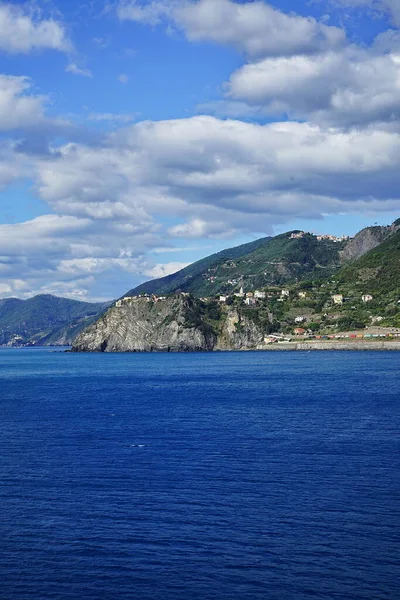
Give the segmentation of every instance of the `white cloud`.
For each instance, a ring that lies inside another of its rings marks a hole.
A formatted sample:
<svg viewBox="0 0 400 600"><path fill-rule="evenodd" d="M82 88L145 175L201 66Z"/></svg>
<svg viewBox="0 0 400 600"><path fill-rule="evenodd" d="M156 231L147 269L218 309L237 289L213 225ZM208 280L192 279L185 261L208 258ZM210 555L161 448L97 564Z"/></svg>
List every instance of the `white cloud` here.
<svg viewBox="0 0 400 600"><path fill-rule="evenodd" d="M62 24L52 19L43 20L39 19L35 19L33 15L23 8L29 6L24 7L13 4L5 3L0 4L0 51L12 54L21 53L28 53L35 50L51 49L60 51L67 52L72 50L72 45Z"/></svg>
<svg viewBox="0 0 400 600"><path fill-rule="evenodd" d="M26 294L45 290L59 293L94 297L118 295L145 277L164 275L186 263L158 264L148 258L150 250L168 245L173 249L175 238L199 239L229 236L242 232L271 233L274 224L283 224L296 218L321 218L325 215L370 210L398 210L400 206L400 132L381 129L345 132L304 123L287 122L262 125L199 116L175 121L144 122L125 127L109 135L100 145L66 144L44 158L33 157L30 169L36 180L37 193L55 212L18 225L0 225L0 258L0 283L4 285L15 279L26 283ZM105 292L96 288L96 280L118 292ZM179 224L170 224L171 214Z"/></svg>
<svg viewBox="0 0 400 600"><path fill-rule="evenodd" d="M169 232L172 237L179 237L192 239L195 238L222 237L236 233L236 229L227 229L227 223L222 221L208 221L198 218L192 218L188 222L176 225L170 228Z"/></svg>
<svg viewBox="0 0 400 600"><path fill-rule="evenodd" d="M176 262L172 262L164 264L157 264L152 268L144 271L144 275L151 278L158 278L167 276L172 274L186 267L190 263Z"/></svg>
<svg viewBox="0 0 400 600"><path fill-rule="evenodd" d="M268 221L320 214L327 210L360 199L368 200L398 197L400 137L398 133L381 130L369 130L345 133L334 130L328 130L305 123L271 123L263 126L231 120L223 121L210 117L200 117L160 122L145 122L124 128L110 136L107 143L101 149L72 143L61 149L61 154L38 163L38 191L56 212L105 221L112 219L125 234L157 230L157 219L162 215L182 218L185 224L170 228L171 235L194 237L219 234L235 229L262 231L261 215L268 217Z"/></svg>
<svg viewBox="0 0 400 600"><path fill-rule="evenodd" d="M174 0L155 0L151 2L144 2L140 0L125 0L120 3L117 10L119 18L154 25L166 20L183 30L190 41L210 41L235 47L251 56L288 56L299 53L311 53L340 45L346 40L344 31L336 27L326 25L311 17L304 17L292 14L285 14L264 1L241 3L230 0Z"/></svg>
<svg viewBox="0 0 400 600"><path fill-rule="evenodd" d="M0 75L0 130L5 131L37 124L44 120L44 108L47 98L41 95L28 95L32 85L29 79L25 77L19 76Z"/></svg>
<svg viewBox="0 0 400 600"><path fill-rule="evenodd" d="M254 110L258 109L270 114L298 119L309 119L314 122L337 126L363 125L373 122L400 120L400 53L395 52L382 54L353 47L349 47L343 51L323 53L312 57L301 55L288 58L269 58L258 62L245 65L231 75L227 92L228 98L246 104Z"/></svg>
<svg viewBox="0 0 400 600"><path fill-rule="evenodd" d="M120 74L117 79L118 79L119 82L125 85L126 84L127 84L129 80L129 76L126 74Z"/></svg>
<svg viewBox="0 0 400 600"><path fill-rule="evenodd" d="M92 72L89 69L83 68L78 67L75 63L69 63L65 69L65 71L73 74L76 75L92 78L93 76Z"/></svg>
<svg viewBox="0 0 400 600"><path fill-rule="evenodd" d="M200 0L196 2L187 2L174 11L174 20L184 29L189 40L198 41L210 41L233 46L251 56L288 56L301 53L311 53L340 45L346 40L344 31L336 27L326 25L317 21L313 18L284 13L265 2L259 1L244 4L227 0Z"/></svg>

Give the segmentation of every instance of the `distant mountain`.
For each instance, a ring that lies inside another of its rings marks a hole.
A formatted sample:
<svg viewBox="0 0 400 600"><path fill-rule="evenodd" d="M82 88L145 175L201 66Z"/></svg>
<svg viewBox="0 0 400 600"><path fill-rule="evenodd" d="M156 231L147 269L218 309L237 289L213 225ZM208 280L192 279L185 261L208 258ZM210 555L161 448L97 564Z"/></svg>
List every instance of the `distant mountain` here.
<svg viewBox="0 0 400 600"><path fill-rule="evenodd" d="M111 303L89 303L61 298L50 295L39 295L27 300L22 300L14 298L0 300L0 345L10 345L14 346L27 345L69 345L79 332L84 329L100 316L108 307Z"/></svg>
<svg viewBox="0 0 400 600"><path fill-rule="evenodd" d="M179 290L191 293L197 297L206 297L224 293L231 293L243 286L245 291L267 286L281 285L291 282L296 282L306 278L324 278L336 271L342 264L341 252L345 249L347 242L328 239L318 239L313 235L297 231L293 231L273 237L264 238L235 248L228 249L203 259L167 277L146 282L129 291L126 295L133 296L145 293L162 295L174 293Z"/></svg>

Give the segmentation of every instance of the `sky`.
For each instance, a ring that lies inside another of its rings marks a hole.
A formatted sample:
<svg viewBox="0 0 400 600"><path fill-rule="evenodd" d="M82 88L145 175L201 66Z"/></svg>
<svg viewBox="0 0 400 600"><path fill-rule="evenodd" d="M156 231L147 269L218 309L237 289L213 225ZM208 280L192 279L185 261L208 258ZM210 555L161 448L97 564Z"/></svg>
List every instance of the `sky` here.
<svg viewBox="0 0 400 600"><path fill-rule="evenodd" d="M0 2L0 298L50 293L80 300L106 300L116 298L141 282L173 272L213 252L262 237L296 229L314 232L353 235L364 226L390 223L400 215L400 0L118 0L41 0Z"/></svg>

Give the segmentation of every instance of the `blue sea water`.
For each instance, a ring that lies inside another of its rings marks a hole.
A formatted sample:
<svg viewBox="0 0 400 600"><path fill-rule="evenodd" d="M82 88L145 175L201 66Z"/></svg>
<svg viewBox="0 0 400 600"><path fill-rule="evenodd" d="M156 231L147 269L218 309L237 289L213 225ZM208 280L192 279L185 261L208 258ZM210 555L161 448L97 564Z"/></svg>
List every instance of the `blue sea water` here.
<svg viewBox="0 0 400 600"><path fill-rule="evenodd" d="M151 354L68 354L46 350L0 350L0 598L6 600L313 600L400 599L399 544L400 456L400 355L394 352Z"/></svg>

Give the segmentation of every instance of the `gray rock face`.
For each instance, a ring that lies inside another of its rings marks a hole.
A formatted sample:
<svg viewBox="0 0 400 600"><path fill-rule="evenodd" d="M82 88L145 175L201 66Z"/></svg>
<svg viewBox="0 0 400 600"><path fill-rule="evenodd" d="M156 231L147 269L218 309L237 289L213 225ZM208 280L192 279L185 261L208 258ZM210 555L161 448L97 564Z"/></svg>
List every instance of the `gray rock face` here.
<svg viewBox="0 0 400 600"><path fill-rule="evenodd" d="M186 351L205 351L212 350L215 344L215 336L202 327L190 326L185 316L189 301L184 296L174 296L163 301L153 302L145 298L130 301L120 306L114 306L100 319L78 336L73 345L73 351L115 352Z"/></svg>
<svg viewBox="0 0 400 600"><path fill-rule="evenodd" d="M225 319L220 320L222 325L218 331L203 319L198 301L181 294L156 302L145 298L124 301L121 306L114 306L95 323L90 326L75 339L73 346L73 352L142 352L163 351L174 352L253 349L262 344L264 336L263 330L250 320L238 314L236 308L228 309Z"/></svg>
<svg viewBox="0 0 400 600"><path fill-rule="evenodd" d="M227 317L221 332L217 339L215 350L248 350L256 348L263 343L264 337L264 332L254 323L245 317L239 315L238 311L234 309L228 312Z"/></svg>
<svg viewBox="0 0 400 600"><path fill-rule="evenodd" d="M341 259L343 262L347 262L356 260L380 244L391 235L395 232L396 228L393 226L386 227L382 226L377 226L375 227L369 227L362 230L351 240L348 243L341 253Z"/></svg>

